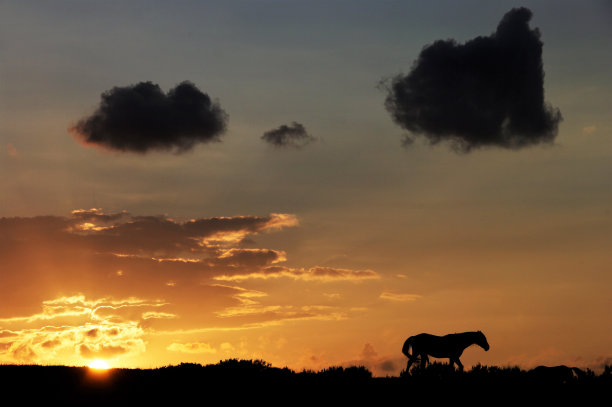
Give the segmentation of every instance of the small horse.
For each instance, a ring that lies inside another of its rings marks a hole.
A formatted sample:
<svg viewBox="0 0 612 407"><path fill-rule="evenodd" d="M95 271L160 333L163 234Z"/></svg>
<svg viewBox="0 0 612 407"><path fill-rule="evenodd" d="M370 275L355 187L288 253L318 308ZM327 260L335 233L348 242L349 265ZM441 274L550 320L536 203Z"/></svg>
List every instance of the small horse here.
<svg viewBox="0 0 612 407"><path fill-rule="evenodd" d="M408 372L411 366L420 355L422 369L429 362L428 355L438 358L449 358L452 367L455 363L462 372L463 367L459 359L465 349L471 345L476 344L488 351L490 347L484 334L480 331L468 332L451 334L443 336L439 336L423 333L409 337L405 342L401 352L409 358L407 363L406 372ZM412 348L412 354L408 351Z"/></svg>

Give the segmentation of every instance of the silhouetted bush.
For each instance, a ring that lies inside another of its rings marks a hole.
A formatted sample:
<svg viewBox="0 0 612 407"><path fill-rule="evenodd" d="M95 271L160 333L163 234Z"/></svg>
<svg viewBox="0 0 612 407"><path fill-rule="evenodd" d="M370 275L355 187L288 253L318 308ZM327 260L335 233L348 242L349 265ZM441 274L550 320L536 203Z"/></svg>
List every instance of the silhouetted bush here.
<svg viewBox="0 0 612 407"><path fill-rule="evenodd" d="M315 374L322 377L333 378L351 379L355 380L372 379L372 373L364 366L353 366L347 367L337 366L333 366L322 370Z"/></svg>
<svg viewBox="0 0 612 407"><path fill-rule="evenodd" d="M215 365L207 365L210 366L216 366L220 368L229 369L237 369L257 371L263 371L271 368L271 364L262 360L246 360L230 359L221 361Z"/></svg>
<svg viewBox="0 0 612 407"><path fill-rule="evenodd" d="M194 363L184 363L184 362L174 367L179 368L183 368L198 369L204 367L200 364Z"/></svg>

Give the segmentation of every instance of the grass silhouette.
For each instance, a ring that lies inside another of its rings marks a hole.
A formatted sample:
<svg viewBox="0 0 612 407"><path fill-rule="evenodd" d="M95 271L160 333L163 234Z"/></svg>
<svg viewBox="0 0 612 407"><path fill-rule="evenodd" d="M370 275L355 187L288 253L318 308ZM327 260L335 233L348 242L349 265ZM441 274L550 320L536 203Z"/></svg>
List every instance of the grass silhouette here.
<svg viewBox="0 0 612 407"><path fill-rule="evenodd" d="M178 405L184 402L197 405L210 404L213 399L232 404L245 403L271 405L295 403L324 405L407 404L423 401L475 399L479 405L507 402L524 403L530 401L547 404L554 400L584 402L601 396L608 400L612 384L612 366L607 366L600 376L588 370L582 374L563 379L554 375L538 374L515 367L504 367L477 365L470 370L461 372L446 364L435 362L422 369L415 366L408 372L404 371L397 377L376 377L364 366L334 366L318 371L307 370L296 372L288 368L274 367L262 360L248 360L228 359L215 364L206 365L184 363L152 369L113 369L100 373L84 367L22 365L0 365L0 385L5 396L16 396L24 401L52 401L73 404L100 405L137 403L141 405L166 402Z"/></svg>

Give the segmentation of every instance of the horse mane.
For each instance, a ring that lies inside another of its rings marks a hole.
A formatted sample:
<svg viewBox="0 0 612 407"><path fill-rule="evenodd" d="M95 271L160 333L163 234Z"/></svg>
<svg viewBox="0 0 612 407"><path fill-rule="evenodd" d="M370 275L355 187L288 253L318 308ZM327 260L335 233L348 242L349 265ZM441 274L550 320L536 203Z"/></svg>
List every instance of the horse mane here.
<svg viewBox="0 0 612 407"><path fill-rule="evenodd" d="M475 341L472 343L482 347L483 346L483 342L487 344L488 346L488 342L486 338L486 337L482 331L478 330L479 331L469 331L451 334L447 336L451 336L465 338L470 338L471 341Z"/></svg>
<svg viewBox="0 0 612 407"><path fill-rule="evenodd" d="M472 331L460 332L456 332L450 335L472 336L474 336L485 337L482 331L478 330L479 331Z"/></svg>

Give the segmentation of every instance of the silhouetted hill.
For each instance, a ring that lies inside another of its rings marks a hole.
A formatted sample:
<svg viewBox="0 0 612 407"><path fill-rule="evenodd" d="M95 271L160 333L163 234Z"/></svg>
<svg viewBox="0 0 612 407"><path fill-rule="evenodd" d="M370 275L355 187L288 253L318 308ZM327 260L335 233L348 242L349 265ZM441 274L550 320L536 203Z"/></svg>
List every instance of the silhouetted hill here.
<svg viewBox="0 0 612 407"><path fill-rule="evenodd" d="M211 365L186 363L154 369L113 369L101 372L82 367L16 365L0 365L0 386L4 400L12 395L22 402L52 401L70 405L122 405L130 403L168 403L172 405L210 405L213 399L232 405L244 403L270 405L315 403L321 405L373 404L377 405L408 405L421 402L464 401L479 405L515 404L528 405L552 402L556 400L583 402L601 397L609 403L612 386L612 370L608 367L600 376L589 371L569 376L563 367L542 368L525 371L516 367L476 366L465 372L454 371L448 365L433 363L423 370L414 368L408 373L404 372L398 377L375 378L365 367L331 367L317 372L311 371L296 372L287 368L277 368L264 361L230 359Z"/></svg>

